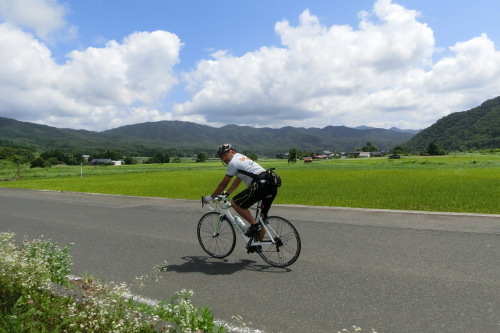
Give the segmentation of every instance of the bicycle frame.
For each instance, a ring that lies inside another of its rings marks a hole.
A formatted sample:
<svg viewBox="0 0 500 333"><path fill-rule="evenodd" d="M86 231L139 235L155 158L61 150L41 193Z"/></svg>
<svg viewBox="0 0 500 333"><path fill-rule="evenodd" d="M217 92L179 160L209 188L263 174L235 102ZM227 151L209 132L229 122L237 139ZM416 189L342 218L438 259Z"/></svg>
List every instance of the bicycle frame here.
<svg viewBox="0 0 500 333"><path fill-rule="evenodd" d="M261 201L258 201L256 208L251 208L256 210L255 219L257 223L260 222L270 240L264 241L257 240L253 237L246 236L237 223L229 208L231 208L231 204L228 199L228 196L222 194L214 198L213 202L220 206L220 210L212 207L208 204L206 204L210 210L215 212L219 212L219 222L217 225L216 230L214 230L214 235L218 234L221 223L223 217L226 217L244 240L247 247L253 246L257 246L270 243L275 244L276 234L274 230L267 224L263 221L260 215L261 209Z"/></svg>
<svg viewBox="0 0 500 333"><path fill-rule="evenodd" d="M244 229L239 227L240 223L236 217L230 210L231 206L228 195L224 194L216 197L213 201L216 205L215 208L207 205L211 212L204 214L198 222L197 231L198 240L204 251L212 257L219 258L224 258L231 254L235 247L237 237L234 229L237 229L247 248L247 253L258 253L262 259L272 266L277 267L286 267L294 263L300 255L301 249L301 244L300 237L295 227L287 220L278 216L270 216L263 219L260 215L262 212L262 202L259 201L256 208L250 208L256 210L255 220L261 223L264 231L250 237L246 237ZM202 206L206 205L205 204L202 197Z"/></svg>

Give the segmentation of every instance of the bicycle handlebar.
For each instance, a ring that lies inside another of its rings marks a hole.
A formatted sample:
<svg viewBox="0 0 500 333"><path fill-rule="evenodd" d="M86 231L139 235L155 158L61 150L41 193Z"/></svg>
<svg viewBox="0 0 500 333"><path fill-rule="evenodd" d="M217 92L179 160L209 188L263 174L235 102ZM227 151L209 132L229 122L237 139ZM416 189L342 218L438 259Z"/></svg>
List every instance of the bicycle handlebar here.
<svg viewBox="0 0 500 333"><path fill-rule="evenodd" d="M224 192L212 199L212 202L216 203L223 202L227 202L229 196L230 195L225 192ZM204 198L204 196L201 196L202 208L206 205L205 204L208 206L210 210L215 211L216 209L212 207L207 203L205 203Z"/></svg>
<svg viewBox="0 0 500 333"><path fill-rule="evenodd" d="M217 196L213 201L218 201L216 202L223 201L224 201L228 199L229 198L229 194L228 194L224 192L223 193Z"/></svg>

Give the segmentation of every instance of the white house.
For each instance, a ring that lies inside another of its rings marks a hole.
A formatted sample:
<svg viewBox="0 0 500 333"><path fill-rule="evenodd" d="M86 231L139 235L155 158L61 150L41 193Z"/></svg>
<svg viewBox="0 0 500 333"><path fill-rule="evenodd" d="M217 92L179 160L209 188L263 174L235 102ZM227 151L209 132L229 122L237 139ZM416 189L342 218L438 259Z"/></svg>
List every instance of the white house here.
<svg viewBox="0 0 500 333"><path fill-rule="evenodd" d="M122 161L116 161L109 159L94 159L89 163L94 165L99 164L103 164L114 165L121 166L122 165Z"/></svg>

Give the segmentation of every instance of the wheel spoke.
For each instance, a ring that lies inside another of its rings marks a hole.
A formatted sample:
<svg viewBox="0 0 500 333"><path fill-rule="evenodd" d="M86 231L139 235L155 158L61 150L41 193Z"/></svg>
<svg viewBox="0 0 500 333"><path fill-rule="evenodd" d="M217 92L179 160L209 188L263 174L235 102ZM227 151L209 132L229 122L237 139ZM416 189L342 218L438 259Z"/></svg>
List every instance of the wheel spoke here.
<svg viewBox="0 0 500 333"><path fill-rule="evenodd" d="M234 249L236 241L236 235L234 229L228 220L224 217L220 220L220 214L216 212L211 212L204 215L199 222L197 232L199 242L203 250L212 257L223 258L229 255Z"/></svg>
<svg viewBox="0 0 500 333"><path fill-rule="evenodd" d="M269 217L266 226L274 239L274 243L267 243L271 241L268 235L263 241L262 248L258 251L260 255L265 261L274 266L281 267L285 267L290 265L295 262L300 254L301 245L300 238L296 229L289 221L280 217Z"/></svg>

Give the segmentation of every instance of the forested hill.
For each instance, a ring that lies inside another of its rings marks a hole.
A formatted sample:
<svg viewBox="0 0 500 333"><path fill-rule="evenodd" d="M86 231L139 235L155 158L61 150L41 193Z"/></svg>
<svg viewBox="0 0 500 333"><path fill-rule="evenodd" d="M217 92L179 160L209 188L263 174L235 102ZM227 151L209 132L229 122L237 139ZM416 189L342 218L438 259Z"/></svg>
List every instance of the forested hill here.
<svg viewBox="0 0 500 333"><path fill-rule="evenodd" d="M266 154L273 154L277 152L288 152L291 147L306 151L351 151L370 142L381 149L390 149L399 143L405 142L414 135L410 133L376 128L360 129L349 128L344 126L328 126L324 128L305 128L285 127L277 129L269 128L255 128L247 126L228 125L218 128L186 122L176 121L159 121L161 122L146 123L126 126L103 132L106 136L119 138L125 136L139 140L147 140L172 145L184 150L196 147L201 150L212 151L222 143L230 142L241 150L256 152Z"/></svg>
<svg viewBox="0 0 500 333"><path fill-rule="evenodd" d="M195 153L201 151L213 153L218 145L229 142L242 151L248 151L260 154L274 154L278 152L287 152L292 148L307 151L353 151L369 142L380 149L388 150L409 140L415 133L393 129L389 130L374 128L355 129L343 126L327 126L323 128L305 128L285 127L277 129L230 125L218 128L183 121L164 121L145 123L125 126L101 132L57 128L14 120L0 117L0 145L18 145L31 147L39 150L56 149L70 153L75 151L88 153L106 150L119 150L125 154L135 156L150 156L151 152L161 149L173 152Z"/></svg>
<svg viewBox="0 0 500 333"><path fill-rule="evenodd" d="M442 148L449 151L457 150L462 151L479 149L500 148L500 96L483 103L479 106L467 111L453 113L439 120L431 126L417 134L404 145L412 150L425 150L432 142L436 143Z"/></svg>

